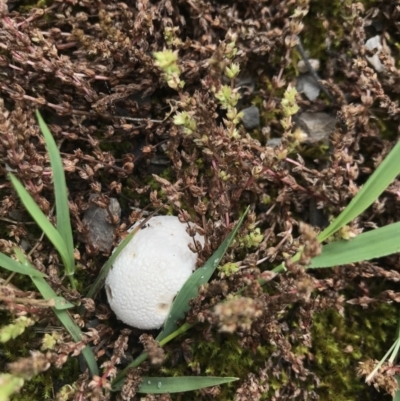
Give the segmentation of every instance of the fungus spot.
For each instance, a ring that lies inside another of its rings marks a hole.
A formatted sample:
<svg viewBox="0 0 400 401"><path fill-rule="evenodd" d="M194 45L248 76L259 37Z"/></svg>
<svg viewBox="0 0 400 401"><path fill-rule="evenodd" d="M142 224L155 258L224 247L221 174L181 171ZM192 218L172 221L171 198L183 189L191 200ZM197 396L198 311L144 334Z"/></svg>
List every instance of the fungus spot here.
<svg viewBox="0 0 400 401"><path fill-rule="evenodd" d="M107 284L106 283L105 287L107 295L108 298L111 299L113 298L112 291L109 285Z"/></svg>
<svg viewBox="0 0 400 401"><path fill-rule="evenodd" d="M164 303L159 303L158 306L159 311L162 312L168 311L169 307L170 309L170 304Z"/></svg>

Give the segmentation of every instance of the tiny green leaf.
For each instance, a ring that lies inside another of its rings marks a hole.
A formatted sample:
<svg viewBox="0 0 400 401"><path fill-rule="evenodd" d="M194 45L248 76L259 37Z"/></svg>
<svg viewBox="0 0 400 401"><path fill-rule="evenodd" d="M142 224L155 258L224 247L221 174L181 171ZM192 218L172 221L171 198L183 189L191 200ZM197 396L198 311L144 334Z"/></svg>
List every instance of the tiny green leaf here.
<svg viewBox="0 0 400 401"><path fill-rule="evenodd" d="M75 305L67 301L65 298L61 297L54 297L55 305L54 307L58 310L64 310L69 309L75 307Z"/></svg>
<svg viewBox="0 0 400 401"><path fill-rule="evenodd" d="M175 73L179 74L180 73L180 69L177 63L178 59L178 51L166 50L164 50L160 52L154 52L153 55L156 61L155 60L155 65L165 72L166 73Z"/></svg>
<svg viewBox="0 0 400 401"><path fill-rule="evenodd" d="M4 324L0 329L0 343L4 343L16 338L24 332L26 328L34 324L36 320L24 316L20 316L15 319L13 323L4 326Z"/></svg>
<svg viewBox="0 0 400 401"><path fill-rule="evenodd" d="M13 394L19 391L22 387L24 383L24 379L12 375L7 373L1 373L0 376L0 401L8 401Z"/></svg>

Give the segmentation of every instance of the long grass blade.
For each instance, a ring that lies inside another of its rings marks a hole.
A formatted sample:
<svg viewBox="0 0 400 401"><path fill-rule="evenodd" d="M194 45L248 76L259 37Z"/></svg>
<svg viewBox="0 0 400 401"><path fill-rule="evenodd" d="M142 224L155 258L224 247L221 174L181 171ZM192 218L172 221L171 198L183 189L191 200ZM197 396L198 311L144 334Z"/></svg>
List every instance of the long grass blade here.
<svg viewBox="0 0 400 401"><path fill-rule="evenodd" d="M65 265L68 261L68 255L66 249L65 241L57 230L50 222L29 193L24 187L20 181L11 173L9 173L10 179L17 193L26 209L58 251Z"/></svg>
<svg viewBox="0 0 400 401"><path fill-rule="evenodd" d="M319 242L322 242L331 236L340 229L362 213L375 201L390 184L400 172L400 142L398 142L370 177L361 189L349 204L329 226L319 234L318 238ZM285 265L283 263L271 270L277 274L285 270ZM291 259L294 263L300 259L301 253L298 253Z"/></svg>
<svg viewBox="0 0 400 401"><path fill-rule="evenodd" d="M69 333L75 342L78 342L82 340L82 332L66 310L59 310L55 307L51 308L61 323ZM41 277L35 277L31 276L32 281L45 300L49 300L59 298L57 295L47 282ZM96 360L93 352L89 346L86 346L82 352L83 355L87 363L89 370L92 375L98 375L99 373ZM22 265L33 268L23 253L19 249L15 248L16 254Z"/></svg>
<svg viewBox="0 0 400 401"><path fill-rule="evenodd" d="M75 270L74 249L72 231L70 217L67 188L64 170L59 150L51 133L38 111L36 111L36 115L40 128L45 140L49 156L53 174L53 181L56 205L57 229L64 241L65 242L67 258L65 266L67 275L73 275Z"/></svg>
<svg viewBox="0 0 400 401"><path fill-rule="evenodd" d="M171 308L169 316L164 325L163 329L157 337L157 341L160 341L175 331L178 327L177 323L179 320L184 318L185 314L189 309L189 301L197 296L200 286L208 282L218 265L223 256L235 237L237 232L249 210L249 207L248 207L234 229L225 240L208 260L205 265L194 272L185 283L175 299Z"/></svg>
<svg viewBox="0 0 400 401"><path fill-rule="evenodd" d="M35 277L45 277L46 275L33 268L21 264L13 259L2 253L0 253L0 266L12 272L21 274L28 275Z"/></svg>
<svg viewBox="0 0 400 401"><path fill-rule="evenodd" d="M328 238L363 212L373 203L400 173L400 142L398 142L370 177L350 203L334 221L318 236L318 240L321 242Z"/></svg>
<svg viewBox="0 0 400 401"><path fill-rule="evenodd" d="M143 377L143 381L138 390L139 393L153 394L176 393L196 390L228 383L238 380L238 378L230 377L221 377L193 376L195 377L187 376L183 376L179 377Z"/></svg>
<svg viewBox="0 0 400 401"><path fill-rule="evenodd" d="M322 253L311 260L310 268L315 268L330 267L363 261L386 256L395 253L400 252L400 221L362 234L350 240L346 241L338 241L327 244L322 247Z"/></svg>

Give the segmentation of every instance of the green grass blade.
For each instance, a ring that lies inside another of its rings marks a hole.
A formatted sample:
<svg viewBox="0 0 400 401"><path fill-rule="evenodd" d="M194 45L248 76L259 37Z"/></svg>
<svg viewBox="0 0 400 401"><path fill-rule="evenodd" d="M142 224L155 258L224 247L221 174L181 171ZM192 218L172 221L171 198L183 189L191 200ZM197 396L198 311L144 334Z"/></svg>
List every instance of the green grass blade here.
<svg viewBox="0 0 400 401"><path fill-rule="evenodd" d="M400 172L400 142L398 142L374 172L369 178L362 188L337 218L318 236L318 240L321 242L328 238L363 212L375 201L390 184Z"/></svg>
<svg viewBox="0 0 400 401"><path fill-rule="evenodd" d="M101 269L95 281L90 288L86 296L88 298L94 298L104 283L104 281L109 270L113 266L114 262L119 255L122 251L139 229L151 219L161 208L158 208L141 222L141 224L139 225L127 235L114 251L110 257ZM83 310L80 311L83 312Z"/></svg>
<svg viewBox="0 0 400 401"><path fill-rule="evenodd" d="M322 253L311 260L311 264L308 268L313 268L330 267L338 265L342 265L386 256L400 251L400 221L359 235L351 240L345 241L338 241L324 245L322 248Z"/></svg>
<svg viewBox="0 0 400 401"><path fill-rule="evenodd" d="M59 310L55 307L51 308L61 323L69 333L75 342L78 342L82 340L82 332L66 310ZM45 300L48 300L60 298L57 295L47 282L41 277L36 277L30 276L33 282ZM86 346L82 352L83 355L88 365L90 373L93 375L98 375L99 373L96 360L93 352L89 346ZM22 265L33 268L23 253L19 249L15 248L16 254Z"/></svg>
<svg viewBox="0 0 400 401"><path fill-rule="evenodd" d="M228 383L238 380L238 378L230 377L221 377L193 376L195 377L187 376L183 376L179 377L143 377L143 381L138 390L138 393L154 394L175 393L197 390Z"/></svg>
<svg viewBox="0 0 400 401"><path fill-rule="evenodd" d="M64 241L66 250L67 259L64 261L67 275L73 275L75 270L74 251L73 239L68 201L67 187L65 178L64 169L58 148L54 139L50 131L38 111L36 111L36 115L40 129L44 137L49 155L51 165L53 174L53 181L56 205L57 229Z"/></svg>
<svg viewBox="0 0 400 401"><path fill-rule="evenodd" d="M24 187L20 181L11 173L9 173L10 179L17 193L26 209L30 214L35 221L43 231L55 247L59 253L61 257L64 264L68 263L68 254L67 254L65 242L57 230L50 222L29 193Z"/></svg>
<svg viewBox="0 0 400 401"><path fill-rule="evenodd" d="M0 266L12 272L28 275L36 277L45 277L46 275L33 268L21 264L13 259L2 253L0 253Z"/></svg>
<svg viewBox="0 0 400 401"><path fill-rule="evenodd" d="M200 286L208 282L218 265L223 256L235 237L237 232L249 210L249 207L248 207L234 229L225 240L208 260L205 265L194 272L185 283L174 301L170 311L170 314L165 323L163 329L157 337L157 341L160 341L172 333L178 328L177 324L178 320L183 319L186 313L189 309L189 301L197 296Z"/></svg>
<svg viewBox="0 0 400 401"><path fill-rule="evenodd" d="M102 286L108 272L112 266L116 258L117 258L124 248L130 241L137 231L138 230L134 230L130 232L118 246L107 261L103 266L100 271L96 279L89 290L86 296L88 298L94 298Z"/></svg>

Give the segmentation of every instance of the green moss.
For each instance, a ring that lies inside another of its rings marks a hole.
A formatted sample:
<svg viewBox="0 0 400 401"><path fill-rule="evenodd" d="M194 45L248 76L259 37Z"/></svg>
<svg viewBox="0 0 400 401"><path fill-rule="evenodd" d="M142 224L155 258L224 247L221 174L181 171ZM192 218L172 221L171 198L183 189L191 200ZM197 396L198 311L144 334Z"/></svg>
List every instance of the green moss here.
<svg viewBox="0 0 400 401"><path fill-rule="evenodd" d="M29 11L33 8L45 8L50 6L53 2L52 0L24 0L22 3L21 7L20 5L20 11L24 11L28 12Z"/></svg>
<svg viewBox="0 0 400 401"><path fill-rule="evenodd" d="M330 149L328 145L322 141L311 144L301 144L297 147L294 152L289 155L293 157L299 153L305 159L313 160L317 159L321 161L324 160L328 160L330 156Z"/></svg>
<svg viewBox="0 0 400 401"><path fill-rule="evenodd" d="M346 306L345 311L345 316L340 315L337 311L329 310L315 315L313 320L312 337L313 344L312 351L314 358L312 369L322 381L318 393L322 399L333 401L344 401L360 399L366 400L371 399L369 393L370 389L364 382L363 378L358 378L356 374L358 363L368 358L381 359L390 346L390 335L395 333L397 322L397 313L394 305L380 304L365 310L357 306ZM385 399L383 394L381 400Z"/></svg>
<svg viewBox="0 0 400 401"><path fill-rule="evenodd" d="M365 384L364 379L356 376L358 363L368 358L380 359L391 345L397 323L396 306L381 304L365 310L357 306L346 306L344 316L331 309L314 315L312 331L312 349L300 342L292 343L292 351L299 357L305 359L305 367L317 375L321 384L317 389L311 379L304 382L298 382L298 387L302 389L306 388L317 393L321 400L338 401L361 400L371 400L375 391ZM172 367L170 359L162 369L163 375L170 376L193 375L193 374L237 377L241 380L245 380L250 372L256 374L259 370L265 368L265 363L275 350L274 346L267 344L260 345L254 352L241 346L238 337L234 335L213 334L212 341L203 340L201 331L192 331L190 335L191 353L191 361L188 363L182 360ZM269 399L275 392L294 380L285 367L280 373L279 378L269 373L269 392L263 395L263 399ZM233 400L235 392L241 381L221 386L221 393L214 400ZM187 393L179 395L174 395L172 399L178 401L187 401L200 398L199 394ZM288 321L295 317L296 306L285 315ZM297 329L296 324L292 324L288 338L292 338ZM391 399L381 394L380 400ZM314 358L308 358L311 353Z"/></svg>
<svg viewBox="0 0 400 401"><path fill-rule="evenodd" d="M68 358L68 361L60 370L53 367L47 371L40 374L34 377L30 380L25 381L24 387L21 389L20 393L14 395L11 399L13 401L34 401L52 399L55 393L65 384L71 384L75 382L79 373L78 358Z"/></svg>
<svg viewBox="0 0 400 401"><path fill-rule="evenodd" d="M207 341L200 339L202 332L191 332L190 338L191 340L192 362L187 363L183 361L173 367L170 366L168 361L163 370L163 375L170 376L193 375L193 371L200 372L201 375L238 377L245 380L249 372L257 372L258 369L264 366L266 359L272 352L275 347L268 345L261 346L254 352L244 348L240 345L238 337L234 335L229 335L213 334L213 341ZM229 384L221 386L221 393L215 400L233 400L235 392L239 382L234 382ZM189 392L181 395L173 395L173 400L180 401L190 401L196 399L200 399L200 395L193 392ZM278 381L275 385L279 386Z"/></svg>
<svg viewBox="0 0 400 401"><path fill-rule="evenodd" d="M77 380L79 372L78 358L74 357L69 357L67 363L60 369L52 367L47 371L37 375L29 380L25 380L25 383L20 392L12 396L10 400L17 401L35 401L52 399L54 394L61 386L67 383L73 383ZM30 351L34 349L40 349L42 342L42 335L30 328L15 339L2 344L3 359L1 357L0 370L3 372L7 371L7 364L16 361L21 358L25 358L30 356ZM0 317L3 325L7 322L8 318L1 313Z"/></svg>
<svg viewBox="0 0 400 401"><path fill-rule="evenodd" d="M11 399L14 401L24 401L41 400L45 400L51 398L53 394L53 384L52 373L53 372L49 371L36 376L29 381L25 381L24 387L21 390L19 394L15 394Z"/></svg>
<svg viewBox="0 0 400 401"><path fill-rule="evenodd" d="M69 357L65 365L60 369L52 367L47 371L35 376L29 380L26 380L24 385L20 392L14 395L10 400L17 401L34 401L51 399L56 391L63 385L67 383L72 383L76 381L79 373L78 358L74 357ZM7 363L14 362L20 358L29 357L31 349L40 349L42 336L33 330L27 330L19 337L2 345L5 358ZM2 371L8 370L3 363L0 367Z"/></svg>

